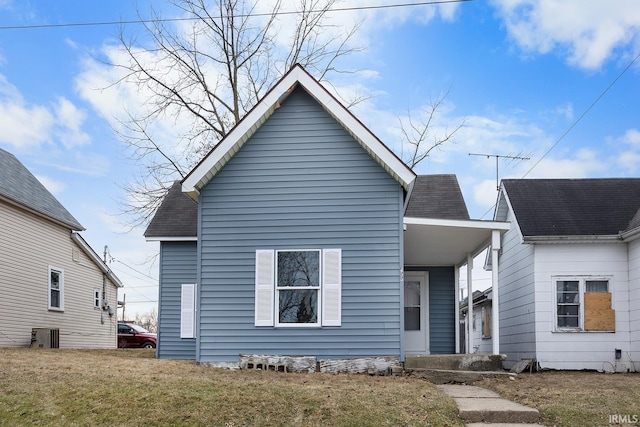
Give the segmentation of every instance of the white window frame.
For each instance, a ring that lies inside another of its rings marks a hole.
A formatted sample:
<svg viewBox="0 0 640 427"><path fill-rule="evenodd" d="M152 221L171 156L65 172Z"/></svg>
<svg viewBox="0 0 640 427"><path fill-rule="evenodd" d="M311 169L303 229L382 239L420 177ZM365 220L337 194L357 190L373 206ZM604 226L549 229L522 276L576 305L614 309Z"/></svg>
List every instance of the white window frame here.
<svg viewBox="0 0 640 427"><path fill-rule="evenodd" d="M94 309L101 309L102 307L102 290L99 288L94 288L93 291L93 305Z"/></svg>
<svg viewBox="0 0 640 427"><path fill-rule="evenodd" d="M48 286L48 309L52 311L64 311L64 269L52 266L48 266L48 276L47 280ZM54 290L59 292L59 306L52 306L52 300L51 295ZM58 273L58 289L53 289L51 277L53 272Z"/></svg>
<svg viewBox="0 0 640 427"><path fill-rule="evenodd" d="M613 295L612 289L613 277L609 276L595 275L597 276L585 276L576 275L572 276L552 276L552 290L553 312L553 332L587 332L584 328L584 295L586 291L586 281L608 281L608 292ZM579 298L578 307L578 327L562 327L558 326L558 316L557 285L558 281L578 281L578 294Z"/></svg>
<svg viewBox="0 0 640 427"><path fill-rule="evenodd" d="M281 328L315 328L331 326L341 326L342 264L342 254L341 249L280 249L276 250L256 250L255 305L255 326L267 326ZM277 269L278 255L282 252L319 252L319 287L283 287L277 285ZM287 290L301 290L304 289L317 289L317 323L290 323L280 322L279 315L279 303L280 291Z"/></svg>

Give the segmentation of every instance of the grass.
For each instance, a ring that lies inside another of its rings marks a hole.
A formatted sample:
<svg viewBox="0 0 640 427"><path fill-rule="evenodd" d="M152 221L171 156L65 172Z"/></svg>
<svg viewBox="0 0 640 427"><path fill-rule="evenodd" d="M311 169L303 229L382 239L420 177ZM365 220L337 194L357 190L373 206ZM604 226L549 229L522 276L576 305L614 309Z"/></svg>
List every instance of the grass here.
<svg viewBox="0 0 640 427"><path fill-rule="evenodd" d="M532 374L520 374L515 380L501 379L486 379L475 384L496 391L503 397L540 410L542 417L542 424L550 426L586 426L637 425L640 418L640 374L608 374L593 372L548 371ZM626 421L622 417L618 418L619 423L609 421L617 421L609 416L627 416ZM636 423L628 422L635 415Z"/></svg>
<svg viewBox="0 0 640 427"><path fill-rule="evenodd" d="M363 375L297 374L255 371L229 371L200 366L191 361L154 359L154 350L76 350L0 349L0 426L33 425L107 425L111 426L142 425L198 425L231 427L248 426L462 426L455 403L429 383L420 379L404 377L374 377Z"/></svg>

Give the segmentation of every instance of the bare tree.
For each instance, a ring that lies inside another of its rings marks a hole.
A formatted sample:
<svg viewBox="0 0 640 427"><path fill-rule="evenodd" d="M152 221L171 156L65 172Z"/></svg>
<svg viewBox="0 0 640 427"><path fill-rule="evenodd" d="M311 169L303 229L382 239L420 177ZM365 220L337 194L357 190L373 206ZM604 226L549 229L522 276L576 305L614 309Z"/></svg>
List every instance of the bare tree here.
<svg viewBox="0 0 640 427"><path fill-rule="evenodd" d="M403 139L400 151L400 157L411 169L415 169L417 165L428 157L432 151L453 140L454 136L465 124L466 120L464 119L451 130L446 128L440 133L434 132L434 121L437 115L441 112L444 102L449 94L448 91L434 100L432 98L428 105L422 108L420 118L416 121L409 112L406 120L399 119Z"/></svg>
<svg viewBox="0 0 640 427"><path fill-rule="evenodd" d="M158 316L156 308L152 308L150 312L144 313L137 313L133 321L134 323L139 325L153 333L157 333L158 320Z"/></svg>
<svg viewBox="0 0 640 427"><path fill-rule="evenodd" d="M360 24L344 30L331 26L326 17L336 0L299 0L295 18L296 23L288 48L282 49L282 31L279 21L283 14L290 15L282 6L282 0L277 0L268 13L258 13L257 0L218 0L210 4L205 0L172 0L173 4L185 19L178 22L162 20L157 14L145 21L142 41L121 31L120 40L126 60L114 65L121 68L123 76L116 84L132 85L147 100L142 109L128 112L128 118L120 122L119 135L129 148L132 160L141 166L138 178L125 187L128 197L124 210L133 218L132 226L144 224L149 220L174 180L184 178L189 169L211 150L257 102L274 83L279 78L295 64L300 64L320 80L325 80L330 73L346 72L337 66L341 58L359 49L349 45ZM175 124L179 130L170 138L157 127Z"/></svg>

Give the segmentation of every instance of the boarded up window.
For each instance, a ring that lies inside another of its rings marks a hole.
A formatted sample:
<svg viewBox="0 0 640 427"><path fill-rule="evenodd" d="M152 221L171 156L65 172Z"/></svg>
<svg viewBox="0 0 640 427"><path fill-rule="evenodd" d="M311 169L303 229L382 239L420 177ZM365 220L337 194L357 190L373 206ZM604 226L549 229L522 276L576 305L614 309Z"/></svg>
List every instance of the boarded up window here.
<svg viewBox="0 0 640 427"><path fill-rule="evenodd" d="M587 331L615 331L615 310L612 309L612 296L610 292L585 292L584 297L584 329Z"/></svg>
<svg viewBox="0 0 640 427"><path fill-rule="evenodd" d="M491 311L488 307L484 307L482 310L482 338L490 338L491 336Z"/></svg>

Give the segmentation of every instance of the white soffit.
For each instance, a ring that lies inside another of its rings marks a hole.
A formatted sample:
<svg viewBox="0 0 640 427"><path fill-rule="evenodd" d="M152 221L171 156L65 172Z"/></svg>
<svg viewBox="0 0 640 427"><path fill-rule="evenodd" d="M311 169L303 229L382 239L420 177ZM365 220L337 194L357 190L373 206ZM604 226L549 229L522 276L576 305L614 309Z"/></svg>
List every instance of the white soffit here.
<svg viewBox="0 0 640 427"><path fill-rule="evenodd" d="M467 261L467 255L476 256L491 244L491 238L494 230L503 233L509 229L509 223L492 221L468 220L451 220L405 217L404 222L406 229L404 235L404 264L408 266L443 266L460 265Z"/></svg>

